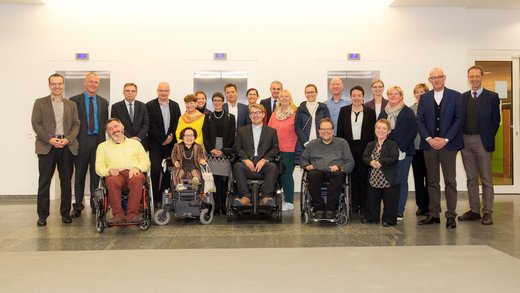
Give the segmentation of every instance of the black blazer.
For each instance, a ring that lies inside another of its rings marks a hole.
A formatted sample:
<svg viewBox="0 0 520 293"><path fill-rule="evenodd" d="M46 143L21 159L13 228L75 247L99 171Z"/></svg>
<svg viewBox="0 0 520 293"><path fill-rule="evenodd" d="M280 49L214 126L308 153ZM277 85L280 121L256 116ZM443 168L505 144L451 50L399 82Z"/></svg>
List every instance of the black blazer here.
<svg viewBox="0 0 520 293"><path fill-rule="evenodd" d="M234 152L237 156L238 160L242 161L248 159L253 160L254 154L255 153L253 135L252 128L252 124L249 124L238 129L234 145ZM279 152L279 148L276 130L263 124L257 152L258 154L257 159L265 159L272 162Z"/></svg>
<svg viewBox="0 0 520 293"><path fill-rule="evenodd" d="M415 139L417 135L417 125L415 115L412 109L405 105L402 109L397 116L395 128L390 132L389 137L392 140L396 142L401 152L405 152L407 156L415 156ZM379 118L387 118L387 112L381 112Z"/></svg>
<svg viewBox="0 0 520 293"><path fill-rule="evenodd" d="M352 105L348 105L350 106L345 106L340 109L337 126L337 136L347 140L352 149L353 141L352 126L351 119ZM367 144L375 139L374 128L376 120L375 111L363 105L363 117L361 135L361 142L362 148L361 152L363 151Z"/></svg>
<svg viewBox="0 0 520 293"><path fill-rule="evenodd" d="M143 102L135 100L133 103L134 111L134 116L133 123L130 117L126 104L124 100L112 105L111 112L111 118L117 118L121 121L125 128L125 135L130 138L133 137L138 137L146 150L148 149L147 139L149 128L149 117L148 112L146 106Z"/></svg>
<svg viewBox="0 0 520 293"><path fill-rule="evenodd" d="M386 139L383 143L380 156L378 160L382 165L381 169L384 175L386 180L389 182L390 186L393 186L400 183L397 165L399 156L399 150L397 144L392 140ZM368 144L363 154L363 162L371 169L370 165L372 152L373 152L377 144L377 140L369 143Z"/></svg>
<svg viewBox="0 0 520 293"><path fill-rule="evenodd" d="M84 97L84 93L82 93L77 95L70 98L70 100L75 102L77 107L80 124L80 130L77 138L79 145L79 152L81 153L85 146L87 146L88 131L88 127L87 106ZM98 115L98 124L97 145L106 140L106 123L108 119L108 101L102 97L96 94L97 109Z"/></svg>
<svg viewBox="0 0 520 293"><path fill-rule="evenodd" d="M202 129L203 140L205 149L207 153L208 153L215 148L217 127L217 123L213 123L216 119L213 113L208 113L205 117L204 123ZM224 124L227 126L223 128L223 148L232 148L234 143L235 137L235 119L234 115L230 114L224 110L222 114L224 116L220 119L224 119Z"/></svg>
<svg viewBox="0 0 520 293"><path fill-rule="evenodd" d="M480 101L480 115L479 119L481 140L484 148L487 152L493 152L495 149L495 136L498 130L500 123L500 103L498 94L496 92L490 91L484 88L479 97ZM468 91L462 94L462 106L464 115L466 115L466 109L468 100L471 96L471 91Z"/></svg>
<svg viewBox="0 0 520 293"><path fill-rule="evenodd" d="M237 103L238 110L237 117L235 117L236 121L237 121L236 126L237 129L241 127L252 123L249 117L249 108L248 106L241 103ZM223 106L224 110L229 113L229 109L227 101Z"/></svg>
<svg viewBox="0 0 520 293"><path fill-rule="evenodd" d="M162 144L167 138L167 136L171 134L173 136L173 140L168 146L170 153L173 148L173 146L177 141L175 135L175 130L176 130L179 118L181 115L179 106L177 102L169 100L170 124L166 133L165 132L164 122L158 99L157 98L146 103L146 105L149 117L149 131L148 135L149 147L150 150L160 150L163 148Z"/></svg>
<svg viewBox="0 0 520 293"><path fill-rule="evenodd" d="M385 117L382 117L383 113L385 113L386 115L385 108L388 103L388 99L386 99L383 97L382 96L382 101L380 113L376 118L376 120ZM366 106L371 109L375 111L375 99L373 99L363 104Z"/></svg>
<svg viewBox="0 0 520 293"><path fill-rule="evenodd" d="M260 103L266 110L266 121L269 121L273 111L272 107L272 103L271 101L272 97L268 97L270 98L262 99L260 102Z"/></svg>

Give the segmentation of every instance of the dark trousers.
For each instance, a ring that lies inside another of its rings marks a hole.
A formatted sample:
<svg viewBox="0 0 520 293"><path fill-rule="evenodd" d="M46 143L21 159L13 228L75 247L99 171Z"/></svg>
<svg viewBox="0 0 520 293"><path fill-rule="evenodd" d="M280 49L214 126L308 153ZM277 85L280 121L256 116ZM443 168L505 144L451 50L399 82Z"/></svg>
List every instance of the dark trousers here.
<svg viewBox="0 0 520 293"><path fill-rule="evenodd" d="M62 148L61 149L53 147L47 155L38 154L39 176L37 200L37 213L39 218L46 218L49 216L50 204L50 185L57 165L60 180L61 196L60 213L62 216L69 215L71 207L71 182L73 170L73 156L68 147Z"/></svg>
<svg viewBox="0 0 520 293"><path fill-rule="evenodd" d="M128 190L128 217L130 221L133 217L139 215L139 206L142 196L143 185L146 177L141 173L135 175L131 178L129 178L129 170L125 170L120 172L118 176L112 176L110 175L105 178L106 185L112 209L112 213L114 217L123 218L124 216L124 211L121 204L121 198L122 190Z"/></svg>
<svg viewBox="0 0 520 293"><path fill-rule="evenodd" d="M215 207L215 211L224 214L226 213L226 200L228 189L228 178L229 177L225 176L213 175L215 183L216 191L214 194Z"/></svg>
<svg viewBox="0 0 520 293"><path fill-rule="evenodd" d="M359 209L362 216L365 214L366 206L366 201L368 181L368 168L363 161L362 158L366 145L364 145L360 142L354 141L351 147L353 158L354 156L355 165L351 175L352 205L354 213Z"/></svg>
<svg viewBox="0 0 520 293"><path fill-rule="evenodd" d="M332 211L336 211L339 201L340 194L342 190L342 186L345 181L345 173L340 171L332 172L327 172L319 170L310 170L307 174L308 189L312 199L312 205L315 211L323 210ZM321 187L324 182L328 182L329 184L327 188L327 200L326 204L324 203L321 192Z"/></svg>
<svg viewBox="0 0 520 293"><path fill-rule="evenodd" d="M240 196L250 197L250 194L247 182L247 178L259 178L260 173L263 177L264 182L260 188L260 194L272 196L274 191L278 175L278 169L277 165L271 162L264 165L260 172L251 172L247 166L242 162L238 162L233 165L233 175L237 183Z"/></svg>
<svg viewBox="0 0 520 293"><path fill-rule="evenodd" d="M426 166L424 158L424 154L423 150L416 150L416 153L412 160L412 167L414 179L416 204L419 209L427 212L429 209L429 195L427 185L428 180Z"/></svg>
<svg viewBox="0 0 520 293"><path fill-rule="evenodd" d="M162 194L166 188L168 188L171 181L168 173L163 172L162 163L163 159L165 159L171 156L171 148L163 147L159 149L150 149L149 154L150 159L151 163L151 177L152 185L153 199L155 203L162 202Z"/></svg>
<svg viewBox="0 0 520 293"><path fill-rule="evenodd" d="M382 221L394 226L397 222L397 216L399 201L400 188L400 184L395 185L387 188L375 188L368 185L367 202L366 219L370 222L375 223L379 223L380 214L381 210L381 199L383 202L383 208Z"/></svg>
<svg viewBox="0 0 520 293"><path fill-rule="evenodd" d="M429 214L433 217L439 217L441 210L441 200L440 177L440 167L442 170L445 186L444 194L445 192L447 210L445 213L445 217L456 217L457 195L456 168L456 159L457 151L448 151L444 149L437 150L424 151L425 161L427 167L428 177L429 207Z"/></svg>
<svg viewBox="0 0 520 293"><path fill-rule="evenodd" d="M86 145L80 145L78 156L76 156L74 161L75 163L75 202L73 205L74 209L83 210L85 207L83 202L85 190L85 186L87 169L89 170L90 178L90 205L93 210L94 206L93 196L99 184L99 177L95 171L95 167L97 143L97 135L88 135L86 142Z"/></svg>

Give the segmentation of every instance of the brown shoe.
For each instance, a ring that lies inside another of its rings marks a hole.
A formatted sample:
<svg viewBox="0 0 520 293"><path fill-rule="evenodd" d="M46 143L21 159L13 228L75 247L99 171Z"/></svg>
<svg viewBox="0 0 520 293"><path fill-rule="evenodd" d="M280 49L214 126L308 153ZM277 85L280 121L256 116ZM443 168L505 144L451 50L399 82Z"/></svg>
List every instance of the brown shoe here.
<svg viewBox="0 0 520 293"><path fill-rule="evenodd" d="M267 206L275 206L275 204L273 198L269 196L265 196L261 199L260 204L260 205Z"/></svg>
<svg viewBox="0 0 520 293"><path fill-rule="evenodd" d="M479 220L481 219L481 217L479 213L476 213L470 210L466 212L463 215L458 217L459 222L460 221L464 221Z"/></svg>
<svg viewBox="0 0 520 293"><path fill-rule="evenodd" d="M491 225L493 224L492 215L489 213L484 213L481 223L484 225Z"/></svg>

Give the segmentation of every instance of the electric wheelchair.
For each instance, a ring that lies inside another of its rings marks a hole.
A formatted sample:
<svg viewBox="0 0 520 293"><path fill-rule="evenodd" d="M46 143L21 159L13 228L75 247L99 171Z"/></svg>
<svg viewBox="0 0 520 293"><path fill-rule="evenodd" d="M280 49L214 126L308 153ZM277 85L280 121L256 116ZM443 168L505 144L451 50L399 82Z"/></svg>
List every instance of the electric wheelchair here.
<svg viewBox="0 0 520 293"><path fill-rule="evenodd" d="M134 225L139 226L140 229L144 231L149 229L151 225L153 217L153 199L151 187L151 181L149 173L144 173L145 177L145 182L144 182L141 194L140 207L142 217L140 221L132 222L123 222L113 223L109 220L107 220L107 214L111 209L109 197L104 177L100 178L99 186L94 195L94 203L96 214L96 231L102 233L106 227L119 226L130 226ZM128 190L123 190L122 193L121 203L126 215L127 212L128 200Z"/></svg>
<svg viewBox="0 0 520 293"><path fill-rule="evenodd" d="M201 183L196 189L185 179L180 189L173 185L173 165L171 159L167 159L163 161L163 166L166 166L170 175L170 187L163 192L162 197L162 207L155 212L154 221L157 225L165 225L169 223L170 219L170 210L176 218L198 218L202 224L206 225L212 222L214 215L214 201L212 192L204 193L204 179ZM205 168L205 166L200 167Z"/></svg>
<svg viewBox="0 0 520 293"><path fill-rule="evenodd" d="M277 222L281 222L283 218L282 208L283 198L281 188L277 179L272 197L274 201L274 205L260 205L261 197L260 188L264 181L263 175L259 173L255 173L246 179L251 196L249 205L236 205L234 202L239 196L238 188L236 180L233 180L226 199L227 217L228 222L232 222L238 219L239 216L247 215L258 216L256 215L265 216L270 216ZM277 170L279 170L282 163L280 157L276 156L273 162L277 165Z"/></svg>
<svg viewBox="0 0 520 293"><path fill-rule="evenodd" d="M314 208L312 205L312 198L308 188L308 181L307 179L308 171L304 170L302 177L300 197L301 223L306 224L312 222L326 222L335 223L338 225L345 225L351 217L351 193L350 174L346 174L345 179L339 199L335 219L316 218L314 214ZM328 182L324 182L321 187L321 195L325 203L327 200L327 196Z"/></svg>

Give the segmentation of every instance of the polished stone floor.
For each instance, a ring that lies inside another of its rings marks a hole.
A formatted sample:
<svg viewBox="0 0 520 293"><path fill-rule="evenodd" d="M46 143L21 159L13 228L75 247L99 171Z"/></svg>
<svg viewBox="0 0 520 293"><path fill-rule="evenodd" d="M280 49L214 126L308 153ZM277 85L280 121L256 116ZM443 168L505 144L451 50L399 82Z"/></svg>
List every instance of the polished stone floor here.
<svg viewBox="0 0 520 293"><path fill-rule="evenodd" d="M71 225L62 224L59 215L59 201L52 201L51 214L46 227L36 227L35 199L0 197L0 245L0 251L68 251L91 250L176 249L247 248L361 247L366 246L426 246L459 245L486 245L520 259L520 195L496 195L494 212L494 225L484 226L478 222L458 222L457 230L447 230L443 218L440 225L418 226L413 197L410 197L403 222L394 227L386 228L379 225L361 225L359 216L354 216L346 226L338 226L334 224L301 224L299 211L284 213L283 223L257 218L241 218L236 222L228 223L225 217L217 216L210 225L202 225L196 220L173 220L166 226L153 226L147 231L142 231L137 227L117 227L105 229L104 233L96 233L94 226L94 216L84 213L81 218L73 220ZM457 210L460 215L468 209L467 197L461 194Z"/></svg>

